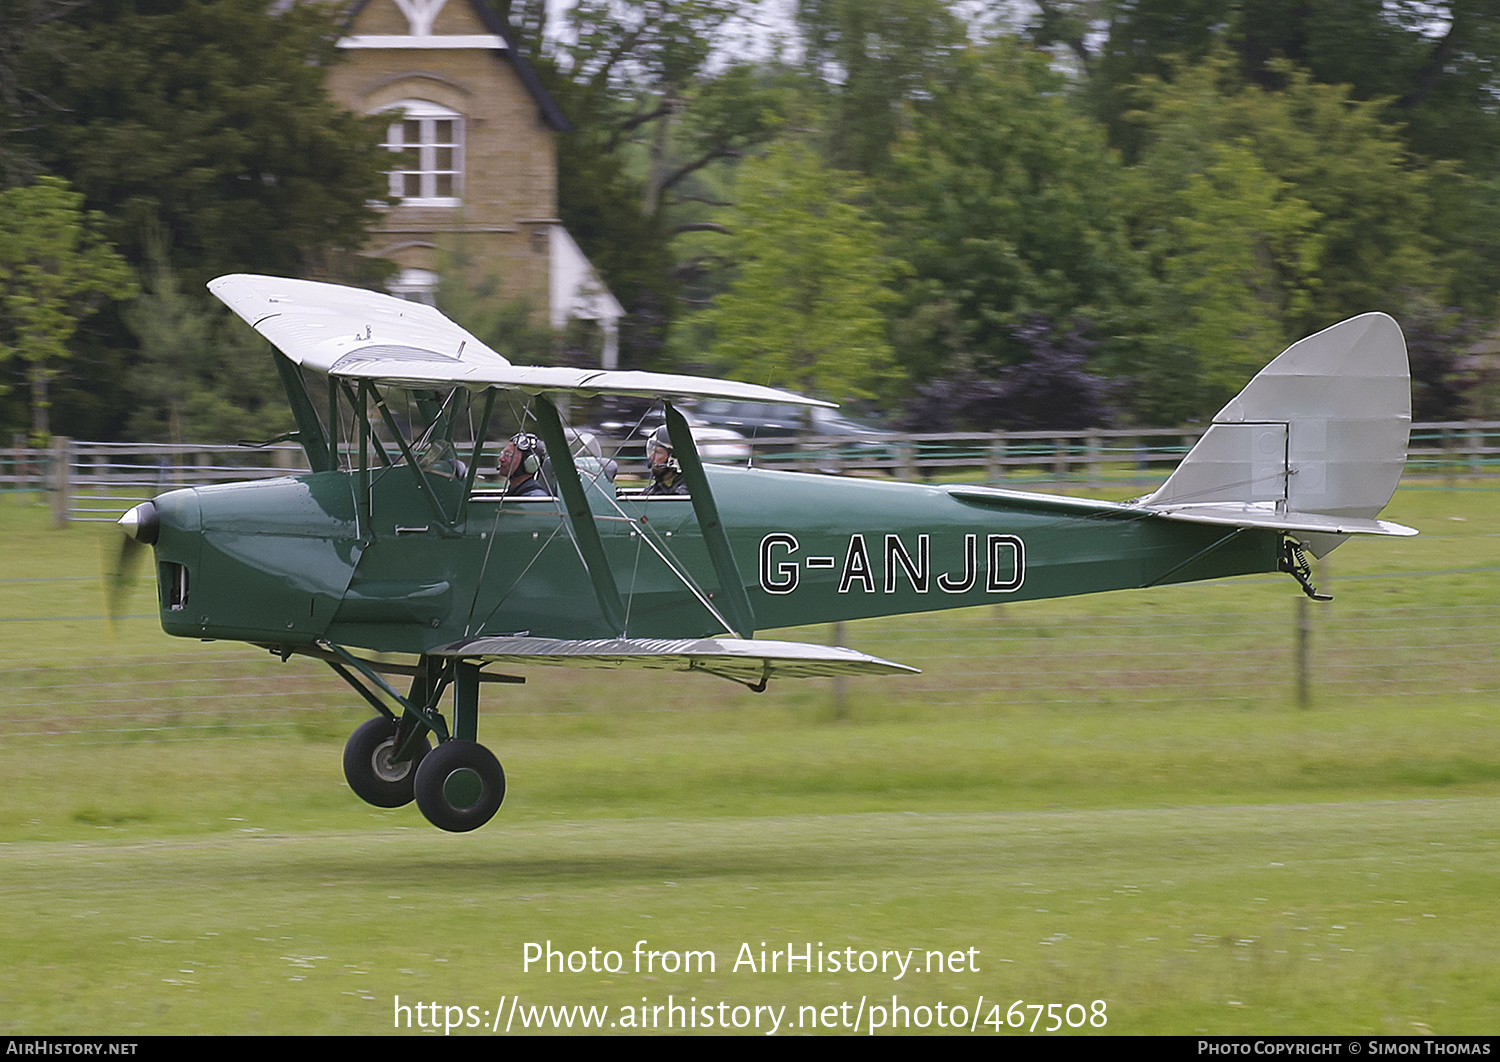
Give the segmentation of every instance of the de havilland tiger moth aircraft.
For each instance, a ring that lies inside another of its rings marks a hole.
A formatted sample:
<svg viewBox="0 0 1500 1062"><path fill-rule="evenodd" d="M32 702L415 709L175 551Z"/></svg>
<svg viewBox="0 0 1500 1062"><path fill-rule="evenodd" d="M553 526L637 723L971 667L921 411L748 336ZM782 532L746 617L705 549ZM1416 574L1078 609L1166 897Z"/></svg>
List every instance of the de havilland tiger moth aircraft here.
<svg viewBox="0 0 1500 1062"><path fill-rule="evenodd" d="M356 795L381 808L414 802L435 826L458 833L489 822L505 797L504 769L477 737L481 685L525 680L503 672L543 665L700 671L762 690L775 679L912 673L915 669L840 647L757 639L756 630L1280 571L1314 594L1307 554L1321 558L1351 535L1412 536L1413 529L1377 519L1403 474L1410 418L1409 370L1403 333L1388 315L1368 312L1298 342L1272 361L1227 405L1160 489L1129 504L965 485L932 485L705 464L679 404L701 398L827 405L780 389L684 375L514 365L430 306L351 287L262 276L229 274L210 283L212 292L270 342L311 470L309 474L168 491L122 516L127 551L154 548L160 622L170 636L234 640L323 660L378 713L354 732L344 751L345 776ZM563 424L569 401L596 396L648 397L665 403L665 437L684 491L665 494L617 489L609 462ZM523 493L481 466L498 397L523 405L524 428L500 458L534 475Z"/></svg>

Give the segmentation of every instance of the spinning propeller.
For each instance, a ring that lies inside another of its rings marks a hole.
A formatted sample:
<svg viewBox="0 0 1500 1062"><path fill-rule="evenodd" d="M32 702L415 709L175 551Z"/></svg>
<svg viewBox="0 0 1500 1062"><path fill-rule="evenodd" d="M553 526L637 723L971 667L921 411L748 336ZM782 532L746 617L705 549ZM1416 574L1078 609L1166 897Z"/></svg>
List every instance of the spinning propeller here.
<svg viewBox="0 0 1500 1062"><path fill-rule="evenodd" d="M117 522L124 532L118 551L111 561L107 557L105 562L104 585L107 617L112 630L116 621L123 615L131 591L135 585L141 554L157 540L159 521L157 510L152 502L146 501L130 509Z"/></svg>

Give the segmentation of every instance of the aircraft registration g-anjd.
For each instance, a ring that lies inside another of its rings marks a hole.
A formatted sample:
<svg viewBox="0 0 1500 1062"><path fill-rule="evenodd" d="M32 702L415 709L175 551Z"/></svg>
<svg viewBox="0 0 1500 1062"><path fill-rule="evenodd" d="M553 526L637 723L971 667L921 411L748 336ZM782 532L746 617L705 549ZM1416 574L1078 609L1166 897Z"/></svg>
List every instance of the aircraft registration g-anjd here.
<svg viewBox="0 0 1500 1062"><path fill-rule="evenodd" d="M323 659L378 712L349 739L343 761L350 788L377 807L415 802L432 823L451 832L477 828L493 817L505 794L504 770L476 737L480 685L524 680L491 670L547 665L703 671L761 690L774 678L900 674L915 670L845 648L754 639L759 629L1282 571L1313 593L1306 553L1321 557L1351 535L1410 535L1415 531L1377 519L1403 471L1411 413L1407 354L1400 328L1385 314L1363 314L1301 341L1276 358L1223 410L1160 490L1127 504L972 486L915 484L703 464L676 401L705 397L821 404L769 387L679 375L513 365L431 307L364 290L296 280L234 274L211 282L211 291L271 342L312 472L303 475L172 491L134 508L119 521L133 541L154 546L161 625L169 635L234 640ZM579 447L560 416L559 398L600 394L661 398L687 494L652 496L618 490L605 460ZM526 426L545 443L551 497L512 497L479 471L498 395L525 403ZM451 718L439 709L451 689Z"/></svg>

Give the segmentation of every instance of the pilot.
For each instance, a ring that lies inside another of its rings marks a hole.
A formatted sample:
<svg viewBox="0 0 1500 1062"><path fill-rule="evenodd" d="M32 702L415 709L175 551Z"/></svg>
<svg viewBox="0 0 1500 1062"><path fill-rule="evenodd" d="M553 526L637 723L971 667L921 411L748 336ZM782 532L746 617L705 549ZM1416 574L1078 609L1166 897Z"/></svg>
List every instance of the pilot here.
<svg viewBox="0 0 1500 1062"><path fill-rule="evenodd" d="M647 446L648 460L653 481L642 493L647 496L687 495L688 488L680 465L673 455L673 446L667 426L663 425L650 436Z"/></svg>
<svg viewBox="0 0 1500 1062"><path fill-rule="evenodd" d="M512 437L498 458L497 467L499 474L507 480L506 497L551 497L551 492L538 480L537 475L545 458L545 448L537 436L528 432L520 432Z"/></svg>

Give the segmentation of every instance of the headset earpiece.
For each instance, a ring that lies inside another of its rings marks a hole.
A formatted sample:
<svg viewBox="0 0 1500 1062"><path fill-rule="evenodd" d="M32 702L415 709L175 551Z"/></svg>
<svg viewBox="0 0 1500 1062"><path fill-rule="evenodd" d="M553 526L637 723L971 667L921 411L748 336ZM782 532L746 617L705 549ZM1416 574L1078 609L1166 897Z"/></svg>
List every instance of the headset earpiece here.
<svg viewBox="0 0 1500 1062"><path fill-rule="evenodd" d="M511 442L523 455L522 470L529 475L535 475L540 471L544 449L540 440L535 434L527 432L521 432L512 437Z"/></svg>

